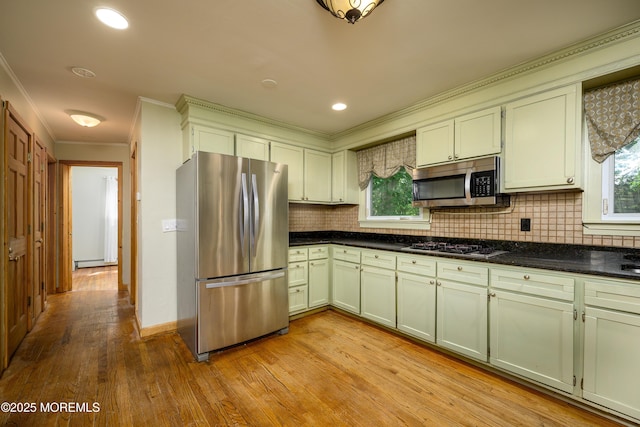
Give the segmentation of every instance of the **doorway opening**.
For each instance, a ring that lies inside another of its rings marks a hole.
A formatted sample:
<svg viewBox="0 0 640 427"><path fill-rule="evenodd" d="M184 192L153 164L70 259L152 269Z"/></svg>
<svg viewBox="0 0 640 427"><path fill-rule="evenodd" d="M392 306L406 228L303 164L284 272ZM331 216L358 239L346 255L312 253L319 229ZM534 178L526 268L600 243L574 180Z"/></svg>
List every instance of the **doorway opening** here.
<svg viewBox="0 0 640 427"><path fill-rule="evenodd" d="M61 161L61 220L59 225L61 232L61 277L58 292L73 291L102 290L120 291L127 290L122 281L122 164L118 162L83 162Z"/></svg>

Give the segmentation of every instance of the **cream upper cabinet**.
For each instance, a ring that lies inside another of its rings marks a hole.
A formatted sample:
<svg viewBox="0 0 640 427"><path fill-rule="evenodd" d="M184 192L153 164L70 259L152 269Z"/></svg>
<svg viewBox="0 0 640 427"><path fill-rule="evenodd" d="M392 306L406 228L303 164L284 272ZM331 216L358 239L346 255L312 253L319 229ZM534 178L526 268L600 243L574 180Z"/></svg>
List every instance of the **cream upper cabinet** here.
<svg viewBox="0 0 640 427"><path fill-rule="evenodd" d="M359 200L358 171L356 152L345 150L332 154L332 182L331 201L334 203L357 204Z"/></svg>
<svg viewBox="0 0 640 427"><path fill-rule="evenodd" d="M536 191L560 189L580 189L582 184L581 175L581 97L579 91L581 85L577 84L535 95L507 104L505 109L506 125L504 160L504 192Z"/></svg>
<svg viewBox="0 0 640 427"><path fill-rule="evenodd" d="M314 150L306 149L304 151L304 200L315 202L331 202L331 162L332 164L331 154Z"/></svg>
<svg viewBox="0 0 640 427"><path fill-rule="evenodd" d="M272 142L271 147L270 160L273 162L288 164L288 196L289 200L303 200L304 196L304 174L303 169L304 149L300 147L276 142Z"/></svg>
<svg viewBox="0 0 640 427"><path fill-rule="evenodd" d="M236 156L266 161L269 161L269 141L264 139L245 135L237 134L236 137Z"/></svg>
<svg viewBox="0 0 640 427"><path fill-rule="evenodd" d="M417 166L423 166L454 161L500 153L501 149L501 107L495 107L469 114L418 129L416 135L416 154Z"/></svg>
<svg viewBox="0 0 640 427"><path fill-rule="evenodd" d="M187 124L183 129L183 161L187 160L197 151L203 151L231 155L235 155L234 133L202 125L194 124Z"/></svg>

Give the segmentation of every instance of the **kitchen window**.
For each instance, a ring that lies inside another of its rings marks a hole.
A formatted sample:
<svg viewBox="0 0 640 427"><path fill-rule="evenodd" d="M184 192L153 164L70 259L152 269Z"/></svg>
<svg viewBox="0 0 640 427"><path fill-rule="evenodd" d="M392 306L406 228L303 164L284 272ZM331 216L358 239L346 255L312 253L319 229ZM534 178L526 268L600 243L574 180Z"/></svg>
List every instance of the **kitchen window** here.
<svg viewBox="0 0 640 427"><path fill-rule="evenodd" d="M602 220L631 220L640 221L640 137L629 144L619 149L602 163L602 196L603 200L602 215Z"/></svg>
<svg viewBox="0 0 640 427"><path fill-rule="evenodd" d="M361 227L369 228L429 229L428 210L412 206L412 179L411 172L415 166L415 136L413 135L357 152L358 161L359 183L361 191L359 211L359 222Z"/></svg>

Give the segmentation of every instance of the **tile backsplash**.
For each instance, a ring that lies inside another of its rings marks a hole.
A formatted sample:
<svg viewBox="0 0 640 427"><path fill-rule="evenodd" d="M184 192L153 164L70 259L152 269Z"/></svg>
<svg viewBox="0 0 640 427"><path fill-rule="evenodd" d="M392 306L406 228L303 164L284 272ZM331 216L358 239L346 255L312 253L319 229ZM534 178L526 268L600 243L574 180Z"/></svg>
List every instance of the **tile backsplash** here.
<svg viewBox="0 0 640 427"><path fill-rule="evenodd" d="M629 247L640 248L640 237L587 235L583 234L582 215L582 192L560 192L559 193L521 194L512 196L511 206L507 208L448 209L432 211L431 230L382 229L360 228L358 221L358 206L337 206L294 204L289 204L289 227L291 232L320 231L338 231L395 234L422 236L520 241L546 243L559 243L598 246ZM521 218L529 218L531 222L531 231L520 231L520 222Z"/></svg>

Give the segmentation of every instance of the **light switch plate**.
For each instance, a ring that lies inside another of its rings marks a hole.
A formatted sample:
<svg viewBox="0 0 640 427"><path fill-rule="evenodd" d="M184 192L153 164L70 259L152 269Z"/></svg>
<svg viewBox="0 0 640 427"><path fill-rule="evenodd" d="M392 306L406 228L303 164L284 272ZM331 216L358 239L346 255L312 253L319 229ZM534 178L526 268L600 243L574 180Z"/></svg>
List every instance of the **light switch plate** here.
<svg viewBox="0 0 640 427"><path fill-rule="evenodd" d="M177 219L164 219L166 220L162 220L162 228L163 232L167 232L176 231L177 229Z"/></svg>

